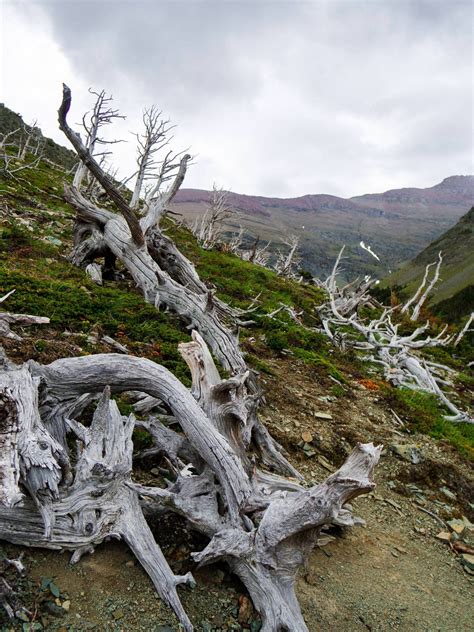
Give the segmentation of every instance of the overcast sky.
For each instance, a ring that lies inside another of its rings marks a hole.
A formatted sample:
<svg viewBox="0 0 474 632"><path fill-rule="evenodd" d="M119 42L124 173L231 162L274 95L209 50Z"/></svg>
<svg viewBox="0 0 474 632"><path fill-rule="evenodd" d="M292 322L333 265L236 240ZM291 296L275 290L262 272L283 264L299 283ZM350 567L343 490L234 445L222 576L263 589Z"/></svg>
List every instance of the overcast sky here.
<svg viewBox="0 0 474 632"><path fill-rule="evenodd" d="M113 93L116 105L128 117L115 134L130 141L119 146L116 160L123 173L132 168L135 152L131 132L139 129L142 107L156 104L178 125L175 141L176 148L190 147L197 160L186 178L185 187L211 188L213 182L240 193L287 197L317 192L348 196L406 186L432 186L448 175L473 173L472 3L453 0L365 0L286 2L274 0L228 1L158 0L3 0L0 7L2 22L1 102L22 114L27 122L37 119L45 134L65 144L55 122L63 80L71 87L74 96L70 122L78 121L89 105L88 86Z"/></svg>

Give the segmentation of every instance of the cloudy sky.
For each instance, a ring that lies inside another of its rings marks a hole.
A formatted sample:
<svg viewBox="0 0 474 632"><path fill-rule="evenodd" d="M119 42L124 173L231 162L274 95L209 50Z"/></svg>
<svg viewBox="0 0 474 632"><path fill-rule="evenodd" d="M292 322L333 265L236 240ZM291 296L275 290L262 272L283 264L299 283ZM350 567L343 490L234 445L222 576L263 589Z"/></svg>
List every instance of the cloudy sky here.
<svg viewBox="0 0 474 632"><path fill-rule="evenodd" d="M130 141L117 147L116 161L123 173L132 168L135 155L131 132L139 130L142 107L157 104L178 126L175 137L176 148L190 147L197 160L186 180L186 187L211 188L213 182L241 193L290 197L313 192L348 196L406 186L432 186L448 175L473 173L472 3L453 0L323 0L306 2L270 0L173 0L3 0L0 4L2 27L0 101L23 115L27 123L37 119L44 132L64 144L55 119L63 80L74 91L70 122L78 121L89 106L87 88L106 89L127 118L115 134Z"/></svg>

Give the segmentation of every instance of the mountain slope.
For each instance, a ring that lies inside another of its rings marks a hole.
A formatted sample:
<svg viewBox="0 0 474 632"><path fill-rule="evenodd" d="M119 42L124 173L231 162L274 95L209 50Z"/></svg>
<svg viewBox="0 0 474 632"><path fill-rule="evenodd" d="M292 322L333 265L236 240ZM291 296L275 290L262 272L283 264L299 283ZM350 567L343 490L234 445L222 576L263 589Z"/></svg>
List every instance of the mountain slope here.
<svg viewBox="0 0 474 632"><path fill-rule="evenodd" d="M227 227L229 231L237 230L241 224L253 238L271 239L276 247L289 232L300 235L303 266L318 276L324 274L330 270L337 252L343 244L347 245L348 262L346 266L349 276L371 272L384 276L392 269L411 258L455 223L474 203L474 176L453 176L432 187L424 189L400 189L346 199L328 195L310 195L286 199L230 194L230 201L240 216L230 221ZM210 198L210 192L196 189L182 189L177 196L173 207L191 223L198 217L203 215ZM359 246L362 240L380 256L381 264Z"/></svg>
<svg viewBox="0 0 474 632"><path fill-rule="evenodd" d="M451 300L461 292L466 296L460 312L465 313L474 309L472 293L467 289L474 284L474 206L455 225L434 241L410 262L389 277L384 284L406 286L406 292L413 291L421 281L427 264L436 261L439 251L443 252L443 262L441 270L441 279L434 294L431 298L432 305Z"/></svg>
<svg viewBox="0 0 474 632"><path fill-rule="evenodd" d="M77 161L74 153L70 150L58 144L51 139L43 136L41 131L38 127L34 127L35 131L42 140L42 151L45 158L67 169L71 169ZM3 135L18 130L16 134L9 138L8 143L12 142L19 143L24 135L22 130L26 129L28 132L32 130L32 126L25 124L20 114L16 113L8 108L2 103L0 103L0 134Z"/></svg>

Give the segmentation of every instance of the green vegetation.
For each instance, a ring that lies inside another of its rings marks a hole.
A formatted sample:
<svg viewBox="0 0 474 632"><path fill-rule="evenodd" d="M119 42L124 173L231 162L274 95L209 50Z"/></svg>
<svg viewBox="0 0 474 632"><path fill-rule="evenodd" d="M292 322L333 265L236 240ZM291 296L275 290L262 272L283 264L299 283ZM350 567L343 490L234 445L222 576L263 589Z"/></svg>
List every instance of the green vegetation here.
<svg viewBox="0 0 474 632"><path fill-rule="evenodd" d="M474 424L454 424L444 419L443 415L448 414L447 410L441 409L437 399L430 394L405 388L395 388L387 386L382 391L389 405L403 418L408 422L408 426L411 430L424 433L436 438L447 440L469 458L474 460Z"/></svg>
<svg viewBox="0 0 474 632"><path fill-rule="evenodd" d="M474 284L472 284L467 286L453 296L446 300L441 301L432 307L432 312L444 321L460 323L465 320L467 315L474 311ZM474 335L471 334L472 339L472 343L474 346Z"/></svg>

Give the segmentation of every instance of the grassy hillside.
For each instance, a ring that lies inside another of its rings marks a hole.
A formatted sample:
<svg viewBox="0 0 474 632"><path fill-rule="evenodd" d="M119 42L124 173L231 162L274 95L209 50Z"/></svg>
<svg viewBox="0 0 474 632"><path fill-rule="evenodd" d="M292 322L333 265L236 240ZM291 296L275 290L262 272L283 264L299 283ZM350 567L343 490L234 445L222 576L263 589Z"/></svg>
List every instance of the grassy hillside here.
<svg viewBox="0 0 474 632"><path fill-rule="evenodd" d="M474 207L463 216L456 225L451 228L421 252L416 258L388 277L383 285L390 286L403 286L405 295L415 291L422 279L426 265L436 260L441 250L443 254L443 262L441 270L441 279L430 299L433 309L436 313L443 314L453 320L463 316L474 309L473 285L474 275Z"/></svg>
<svg viewBox="0 0 474 632"><path fill-rule="evenodd" d="M77 161L73 152L66 148L59 145L50 139L43 136L40 129L36 128L38 134L42 140L42 150L44 157L54 163L62 166L68 169L72 168ZM2 103L0 103L0 134L5 134L18 129L23 130L25 128L29 131L33 129L30 125L26 124L21 115L12 111ZM8 142L12 141L19 143L24 135L24 131L19 131L9 138Z"/></svg>
<svg viewBox="0 0 474 632"><path fill-rule="evenodd" d="M127 345L131 353L147 357L169 367L184 383L189 383L189 373L177 350L178 341L189 339L189 332L173 315L157 311L146 303L131 281L125 276L123 281L99 287L93 284L83 272L69 263L66 257L72 246L71 234L74 214L62 198L63 182L71 176L49 163L41 162L37 169L21 171L18 178L0 177L0 294L16 288L16 292L1 307L7 310L51 317L50 326L37 327L26 333L24 343L5 341L8 354L15 360L33 359L44 363L60 357L112 351L100 338L106 333ZM451 425L444 421L439 407L424 396L396 390L379 380L373 368L359 360L353 352L340 353L321 334L296 324L283 314L275 321L264 315L284 303L304 312L303 322L311 327L318 324L314 308L325 298L319 289L279 278L273 272L243 261L234 255L200 249L189 230L168 222L167 230L185 254L194 262L201 277L222 299L235 306L246 307L257 295L259 300L254 326L242 329L239 337L250 365L265 375L273 375L273 362L291 362L288 370L298 373L301 367L312 372L312 377L331 397L344 399L353 380L378 380L381 400L407 418L414 429L447 439L467 454L474 444L474 428ZM463 354L468 352L462 345L457 351L459 359L439 356L460 370L464 365ZM464 376L459 385L461 398L469 397L470 377ZM419 416L420 405L426 412Z"/></svg>

